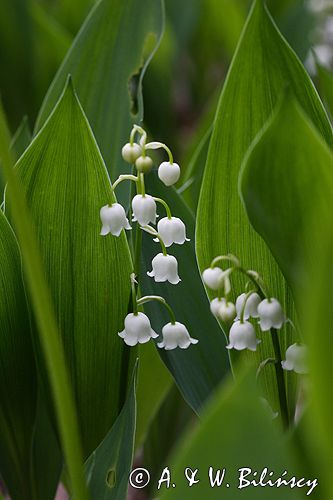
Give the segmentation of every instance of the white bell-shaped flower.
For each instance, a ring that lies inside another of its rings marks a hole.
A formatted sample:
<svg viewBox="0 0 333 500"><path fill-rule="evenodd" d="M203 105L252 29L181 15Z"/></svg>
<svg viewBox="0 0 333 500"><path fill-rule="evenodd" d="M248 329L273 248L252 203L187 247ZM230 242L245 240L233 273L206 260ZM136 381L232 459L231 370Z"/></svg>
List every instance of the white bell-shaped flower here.
<svg viewBox="0 0 333 500"><path fill-rule="evenodd" d="M259 304L257 309L259 318L260 327L262 331L267 331L271 329L271 328L280 329L284 323L286 319L281 305L277 299L272 298L270 299L265 299Z"/></svg>
<svg viewBox="0 0 333 500"><path fill-rule="evenodd" d="M244 319L246 320L250 318L250 317L255 318L259 318L258 311L258 306L262 299L260 297L257 292L253 292L248 298L246 302L244 313ZM246 293L243 293L237 297L236 303L237 319L239 319L243 308L245 297L246 299Z"/></svg>
<svg viewBox="0 0 333 500"><path fill-rule="evenodd" d="M158 334L152 329L149 318L142 312L138 312L137 314L131 313L126 316L124 324L125 327L123 331L119 332L118 335L123 338L125 343L130 346L134 346L138 343L142 344L148 342L152 338L157 338Z"/></svg>
<svg viewBox="0 0 333 500"><path fill-rule="evenodd" d="M229 349L235 349L240 351L246 349L253 351L256 351L258 345L261 341L257 339L254 327L250 322L246 321L243 322L239 321L235 321L230 329L229 338L229 343L226 347Z"/></svg>
<svg viewBox="0 0 333 500"><path fill-rule="evenodd" d="M171 350L179 347L183 349L187 349L191 344L197 344L198 340L190 337L189 333L187 329L183 324L179 322L175 322L174 324L170 323L166 324L162 329L163 341L158 343L158 347L163 348L166 350Z"/></svg>
<svg viewBox="0 0 333 500"><path fill-rule="evenodd" d="M307 365L307 347L296 343L290 346L289 346L286 352L286 360L281 362L283 369L290 371L292 370L299 374L305 374L308 372Z"/></svg>
<svg viewBox="0 0 333 500"><path fill-rule="evenodd" d="M178 264L177 260L174 256L170 255L164 255L163 253L159 253L153 258L152 263L152 272L147 272L148 276L153 277L156 282L163 282L168 281L173 284L178 284L181 280L178 275Z"/></svg>
<svg viewBox="0 0 333 500"><path fill-rule="evenodd" d="M167 161L161 163L158 169L158 176L161 181L167 186L169 186L173 185L179 180L180 174L180 168L178 164L176 163L171 163Z"/></svg>
<svg viewBox="0 0 333 500"><path fill-rule="evenodd" d="M158 222L157 226L157 230L165 245L167 247L171 246L174 243L178 244L182 244L186 241L190 241L186 236L186 228L184 223L179 218L175 217L167 218L169 217L164 217ZM158 242L159 240L157 237L154 241Z"/></svg>
<svg viewBox="0 0 333 500"><path fill-rule="evenodd" d="M223 282L224 273L221 268L217 267L213 267L215 268L208 268L204 270L202 274L202 278L204 282L210 289L214 290L218 290L221 286Z"/></svg>
<svg viewBox="0 0 333 500"><path fill-rule="evenodd" d="M123 228L128 230L132 229L127 218L124 208L118 203L113 203L111 206L107 205L103 206L100 210L100 216L102 224L100 235L104 236L110 233L115 236L119 236Z"/></svg>
<svg viewBox="0 0 333 500"><path fill-rule="evenodd" d="M148 195L143 195L139 194L134 196L132 201L133 217L132 221L136 221L142 226L147 226L150 222L154 224L156 223L156 205L155 201L152 196Z"/></svg>
<svg viewBox="0 0 333 500"><path fill-rule="evenodd" d="M211 301L210 306L211 311L213 315L217 318L223 320L221 321L229 322L234 320L236 316L236 310L235 306L232 302L228 302L225 298L216 298Z"/></svg>
<svg viewBox="0 0 333 500"><path fill-rule="evenodd" d="M142 149L139 144L134 143L132 144L128 143L123 146L122 151L122 156L125 161L129 163L134 164L137 159L142 153Z"/></svg>

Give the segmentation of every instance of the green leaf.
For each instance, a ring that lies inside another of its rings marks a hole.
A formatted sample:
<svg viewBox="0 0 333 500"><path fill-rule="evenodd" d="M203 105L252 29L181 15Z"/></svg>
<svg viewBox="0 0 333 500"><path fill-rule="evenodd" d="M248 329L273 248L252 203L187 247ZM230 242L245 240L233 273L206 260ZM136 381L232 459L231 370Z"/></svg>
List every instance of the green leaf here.
<svg viewBox="0 0 333 500"><path fill-rule="evenodd" d="M212 127L210 127L201 139L192 157L187 169L183 185L178 190L179 193L185 201L194 214L197 208L204 171L212 132Z"/></svg>
<svg viewBox="0 0 333 500"><path fill-rule="evenodd" d="M23 153L30 143L32 138L32 134L30 128L28 118L29 117L25 116L22 121L19 127L13 137L11 143L11 149L14 153L16 159L18 159Z"/></svg>
<svg viewBox="0 0 333 500"><path fill-rule="evenodd" d="M171 255L175 255L178 261L179 274L182 280L177 286L166 283L156 283L146 275L146 271L150 271L152 258L160 251L158 244L152 242L152 236L145 235L143 241L143 257L142 292L147 295L154 294L162 295L172 307L178 320L186 325L192 337L199 339L199 343L184 351L179 349L171 351L159 350L160 354L173 376L185 399L194 410L198 411L229 369L229 361L224 337L216 321L210 312L209 304L199 274L195 257L194 244L194 218L175 190L164 186L153 172L147 179L147 192L164 199L171 207L173 215L181 218L187 227L187 234L191 241L179 246L174 244ZM161 332L163 326L170 321L168 314L157 302L144 304L154 327L157 332Z"/></svg>
<svg viewBox="0 0 333 500"><path fill-rule="evenodd" d="M45 274L37 241L29 210L27 206L24 189L14 168L14 163L10 148L10 136L2 107L0 104L0 156L5 179L7 183L6 198L9 202L22 255L26 279L31 298L36 320L38 337L40 341L47 369L56 410L56 414L60 437L73 492L82 500L87 500L87 494L83 478L81 459L82 454L74 403L68 377L63 349L60 340L53 307L48 286L45 280Z"/></svg>
<svg viewBox="0 0 333 500"><path fill-rule="evenodd" d="M325 112L314 87L302 65L280 34L261 0L256 0L254 4L245 27L231 66L219 103L207 160L197 214L196 248L199 265L201 270L209 266L213 258L222 254L232 253L238 256L245 268L257 270L269 284L270 293L280 300L290 318L294 315L291 295L287 288L282 275L268 248L250 225L238 194L238 177L241 163L248 148L269 117L287 84L328 144L333 145L332 131ZM273 408L277 409L276 385L273 368L268 368L261 374L265 390ZM272 348L266 336L259 350L261 360L272 357ZM235 274L233 280L236 295L244 290L244 280ZM283 352L286 344L286 334L290 342L291 331L279 335ZM290 381L288 376L288 383L291 393ZM256 357L259 362L259 353Z"/></svg>
<svg viewBox="0 0 333 500"><path fill-rule="evenodd" d="M129 301L131 262L125 235L102 238L100 234L99 208L112 200L110 184L104 164L86 118L69 82L60 100L50 118L18 162L17 169L25 189L28 203L31 210L54 303L75 395L85 455L89 454L99 443L113 423L121 406L121 382L126 384L129 360L127 350L116 334L121 329Z"/></svg>
<svg viewBox="0 0 333 500"><path fill-rule="evenodd" d="M293 474L293 469L283 437L275 425L267 411L263 408L258 396L254 374L248 370L241 375L236 383L230 382L219 389L202 416L201 422L195 428L191 428L183 440L182 446L178 449L169 465L171 472L171 483L177 484L175 488L164 489L167 483L163 483L160 492L161 500L171 499L176 500L187 498L189 488L189 484L185 476L185 469L189 467L193 470L198 469L196 477L200 482L193 484L190 490L192 500L201 499L207 496L210 500L223 498L234 500L238 495L245 498L255 500L259 498L270 499L290 498L297 499L302 498L298 491L287 488L279 489L275 488L255 487L238 490L240 473L238 469L245 468L253 469L249 479L259 479L261 473L266 466L271 471L275 472L273 478L277 478L287 469L291 478ZM209 467L213 467L213 478L219 470L226 469L223 485L212 487L209 480ZM257 477L253 476L253 471L257 471Z"/></svg>
<svg viewBox="0 0 333 500"><path fill-rule="evenodd" d="M303 298L303 288L308 286L313 266L317 257L315 253L318 238L322 229L320 224L315 228L310 227L314 212L321 222L330 209L333 192L333 154L296 102L287 97L278 111L271 120L245 160L240 183L241 190L249 219L256 230L263 238L269 247L293 290L296 300Z"/></svg>
<svg viewBox="0 0 333 500"><path fill-rule="evenodd" d="M318 77L321 94L327 106L331 116L333 116L333 74L325 67L320 64L316 60L316 65L318 73Z"/></svg>
<svg viewBox="0 0 333 500"><path fill-rule="evenodd" d="M331 288L333 271L332 264L331 224L333 192L333 155L312 124L295 101L287 98L283 102L250 152L244 164L241 187L248 214L252 223L268 244L293 288L299 311L299 317L305 338L309 345L311 404L309 409L310 413L307 431L316 443L316 461L326 478L327 487L330 491L325 498L332 496L330 464L333 458L332 453L333 445L331 424L333 416L333 403L330 378L331 368L332 337Z"/></svg>
<svg viewBox="0 0 333 500"><path fill-rule="evenodd" d="M91 498L101 500L122 500L127 497L128 481L132 465L134 445L136 420L136 381L138 364L137 362L134 368L132 381L126 401L122 410L112 428L99 446L92 454L86 462L86 471Z"/></svg>
<svg viewBox="0 0 333 500"><path fill-rule="evenodd" d="M152 53L156 49L163 23L161 1L149 0L143 5L140 0L102 0L95 6L75 39L46 96L36 123L36 132L43 125L61 94L68 74L72 75L80 100L93 130L112 179L129 169L121 157L121 147L126 142L132 122L139 119L135 113L136 103L132 101L140 94L143 75ZM123 202L128 198L128 183L118 196Z"/></svg>
<svg viewBox="0 0 333 500"><path fill-rule="evenodd" d="M63 459L58 440L53 426L44 403L40 396L38 399L32 450L32 469L35 498L39 500L54 500L61 473L63 466Z"/></svg>
<svg viewBox="0 0 333 500"><path fill-rule="evenodd" d="M16 500L32 498L32 486L30 482L30 453L36 408L37 389L36 372L31 337L30 322L22 276L21 259L16 238L3 212L0 209L0 318L0 398L1 402L0 413L0 470L10 492L12 499Z"/></svg>
<svg viewBox="0 0 333 500"><path fill-rule="evenodd" d="M136 437L136 448L140 446L144 441L150 425L172 385L172 378L158 354L152 342L150 342L139 346L139 358L140 362L138 372L137 395L137 414Z"/></svg>

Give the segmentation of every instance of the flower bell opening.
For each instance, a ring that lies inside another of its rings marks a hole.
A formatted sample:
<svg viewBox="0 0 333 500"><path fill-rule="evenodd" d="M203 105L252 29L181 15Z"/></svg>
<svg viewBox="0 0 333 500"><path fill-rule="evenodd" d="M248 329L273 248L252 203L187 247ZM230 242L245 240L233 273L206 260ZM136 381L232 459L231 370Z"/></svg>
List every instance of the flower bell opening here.
<svg viewBox="0 0 333 500"><path fill-rule="evenodd" d="M102 224L100 235L105 236L110 233L113 235L118 237L123 229L129 230L132 229L126 216L124 208L118 203L113 203L111 206L107 205L103 206L100 210L100 216Z"/></svg>
<svg viewBox="0 0 333 500"><path fill-rule="evenodd" d="M153 258L152 263L152 271L148 272L147 271L147 275L154 278L155 282L163 282L167 281L174 285L178 284L181 280L178 274L178 265L177 261L175 257L171 255L164 255L163 253L159 253Z"/></svg>
<svg viewBox="0 0 333 500"><path fill-rule="evenodd" d="M164 217L158 222L157 226L157 230L164 243L166 247L170 247L174 243L179 245L183 244L187 241L191 241L186 237L186 228L184 223L179 218L175 217L167 218L169 217ZM153 241L159 241L157 238Z"/></svg>
<svg viewBox="0 0 333 500"><path fill-rule="evenodd" d="M124 324L124 330L118 333L118 334L124 341L128 346L134 346L138 344L138 343L142 344L148 342L152 338L157 338L158 334L152 329L149 318L142 312L138 312L137 314L131 313L126 316Z"/></svg>
<svg viewBox="0 0 333 500"><path fill-rule="evenodd" d="M251 351L257 351L257 346L262 340L257 339L254 327L250 322L246 321L243 322L239 321L235 321L230 329L229 338L229 343L226 347L230 350L231 349L235 349L239 351L247 349Z"/></svg>
<svg viewBox="0 0 333 500"><path fill-rule="evenodd" d="M132 221L137 221L141 226L145 226L149 224L149 223L156 224L156 219L157 215L156 212L157 208L156 207L156 203L152 196L148 195L137 194L132 201L133 217Z"/></svg>
<svg viewBox="0 0 333 500"><path fill-rule="evenodd" d="M197 344L199 340L190 337L189 333L187 329L183 324L179 322L173 323L175 324L169 323L162 328L163 341L157 344L159 348L163 348L166 350L172 350L178 347L182 349L186 349L192 344Z"/></svg>

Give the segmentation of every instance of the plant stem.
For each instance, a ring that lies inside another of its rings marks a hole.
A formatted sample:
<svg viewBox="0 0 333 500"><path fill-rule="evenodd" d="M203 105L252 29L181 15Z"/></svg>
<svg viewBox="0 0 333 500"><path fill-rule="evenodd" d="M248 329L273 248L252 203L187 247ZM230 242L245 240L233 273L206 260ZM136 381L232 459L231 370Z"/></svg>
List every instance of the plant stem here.
<svg viewBox="0 0 333 500"><path fill-rule="evenodd" d="M270 331L274 350L276 360L275 367L276 376L278 389L279 400L281 412L281 417L284 428L287 429L289 426L289 415L287 397L285 383L284 374L281 362L282 362L281 352L279 343L278 334L277 330L272 328Z"/></svg>
<svg viewBox="0 0 333 500"><path fill-rule="evenodd" d="M176 323L176 319L173 311L171 307L162 296L156 296L150 295L152 296L145 296L138 300L137 303L138 305L142 305L145 303L153 301L157 301L163 305L165 306L169 313L171 319L171 323L174 324Z"/></svg>

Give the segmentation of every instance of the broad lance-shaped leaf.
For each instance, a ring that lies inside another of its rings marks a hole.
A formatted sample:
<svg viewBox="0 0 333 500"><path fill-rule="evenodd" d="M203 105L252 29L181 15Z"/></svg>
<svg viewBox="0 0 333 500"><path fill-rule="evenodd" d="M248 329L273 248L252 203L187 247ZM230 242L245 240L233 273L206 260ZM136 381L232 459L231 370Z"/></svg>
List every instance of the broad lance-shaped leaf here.
<svg viewBox="0 0 333 500"><path fill-rule="evenodd" d="M192 337L199 339L199 344L190 346L187 350L178 349L171 351L159 350L161 356L174 377L184 397L188 403L195 411L199 410L229 369L229 361L227 351L225 347L225 339L216 321L210 311L209 304L200 277L195 257L194 244L194 218L176 191L172 188L166 188L160 181L157 176L153 173L147 177L147 192L164 199L170 205L173 215L182 219L186 225L187 235L191 240L183 245L174 245L169 249L169 253L176 256L178 263L179 273L182 280L177 286L167 283L156 283L146 275L146 271L151 271L152 258L160 251L159 244L152 242L153 238L149 235L144 235L143 256L142 290L144 294L158 294L164 297L172 307L178 320L186 325ZM157 332L161 332L163 326L170 321L169 315L160 303L154 302L144 305ZM160 217L164 216L163 211L159 206Z"/></svg>
<svg viewBox="0 0 333 500"><path fill-rule="evenodd" d="M277 297L282 303L289 316L293 317L293 306L291 296L280 271L267 247L250 225L238 194L238 177L241 164L248 148L271 114L278 100L287 86L296 98L329 145L333 145L332 131L326 114L313 85L299 60L280 34L261 0L256 0L245 27L220 98L207 160L197 214L196 248L199 265L201 270L209 266L212 259L218 255L232 253L238 256L246 268L257 270L267 282L272 295ZM273 369L269 367L263 371L261 376L269 395L272 406L276 407L276 383ZM260 358L265 359L273 356L269 341L266 336L260 347ZM244 291L244 279L235 273L233 281L237 295ZM285 333L279 332L283 352L286 346ZM292 333L287 331L289 344Z"/></svg>
<svg viewBox="0 0 333 500"><path fill-rule="evenodd" d="M161 500L182 500L188 497L189 487L191 499L202 500L201 498L234 500L239 497L249 500L266 499L291 499L298 500L305 497L305 493L310 490L311 486L306 486L301 490L284 487L253 487L245 482L254 480L258 482L261 474L267 468L266 480L277 480L284 471L288 471L288 480L293 476L295 470L283 436L278 430L268 410L264 408L259 398L254 373L248 370L241 374L236 383L229 382L218 390L203 414L201 420L196 427L189 430L181 445L168 465L171 473L171 483L169 489L166 489L166 482L162 482L159 494ZM190 488L188 478L197 468L196 482Z"/></svg>
<svg viewBox="0 0 333 500"><path fill-rule="evenodd" d="M332 349L333 351L331 292L333 275L332 256L333 165L333 154L327 146L297 103L286 97L245 160L240 186L249 217L253 225L269 246L288 280L292 284L299 311L299 317L304 337L309 346L311 403L309 410L309 425L307 432L316 445L315 459L323 475L326 475L326 486L330 491L325 498L332 498L331 470L333 443L331 426L333 415L333 403L331 385ZM321 447L322 454L317 454Z"/></svg>
<svg viewBox="0 0 333 500"><path fill-rule="evenodd" d="M85 116L69 81L61 98L46 124L20 159L17 165L34 221L62 337L76 400L84 448L86 455L96 447L114 422L122 403L121 382L126 384L128 368L128 355L123 343L116 334L121 329L129 300L131 263L125 235L121 234L119 238L100 236L99 209L113 199L109 179L101 156Z"/></svg>
<svg viewBox="0 0 333 500"><path fill-rule="evenodd" d="M0 470L9 490L13 500L33 499L33 495L30 475L31 461L30 454L36 408L36 400L37 386L35 366L30 327L30 321L22 278L21 259L16 238L3 212L0 210L0 346Z"/></svg>
<svg viewBox="0 0 333 500"><path fill-rule="evenodd" d="M92 454L86 462L86 466L87 482L92 499L105 500L122 500L126 498L128 488L133 456L136 424L136 387L138 360L134 367L132 380L126 401L119 415L112 428L99 446Z"/></svg>
<svg viewBox="0 0 333 500"><path fill-rule="evenodd" d="M93 130L112 179L121 173L129 171L129 166L121 158L121 147L128 139L129 131L133 122L138 120L135 108L138 104L131 99L141 98L141 83L145 68L158 43L163 24L163 12L161 0L148 0L144 3L140 0L101 0L93 9L80 30L47 93L36 123L36 132L46 120L62 92L67 76L71 73L80 100ZM122 201L127 201L129 190L126 182L120 190Z"/></svg>
<svg viewBox="0 0 333 500"><path fill-rule="evenodd" d="M333 193L333 155L295 100L286 97L245 160L240 181L241 191L248 216L253 226L266 242L280 266L287 280L292 287L296 300L303 296L304 287L309 286L312 269L317 259L318 247L318 239L321 235L323 220L328 222L328 216L331 212ZM311 223L315 213L318 223L313 229Z"/></svg>

